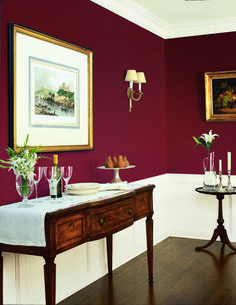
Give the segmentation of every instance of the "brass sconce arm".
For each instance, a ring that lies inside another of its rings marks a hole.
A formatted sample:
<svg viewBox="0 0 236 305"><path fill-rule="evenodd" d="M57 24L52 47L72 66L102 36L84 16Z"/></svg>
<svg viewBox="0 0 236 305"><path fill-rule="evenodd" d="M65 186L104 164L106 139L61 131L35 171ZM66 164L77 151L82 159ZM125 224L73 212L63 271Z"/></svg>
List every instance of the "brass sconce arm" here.
<svg viewBox="0 0 236 305"><path fill-rule="evenodd" d="M140 89L138 92L135 92L132 88L128 87L127 92L127 96L129 99L129 112L131 112L132 106L132 100L134 101L138 101L140 100L142 95L143 95L143 93ZM136 93L138 96L136 99L134 96Z"/></svg>

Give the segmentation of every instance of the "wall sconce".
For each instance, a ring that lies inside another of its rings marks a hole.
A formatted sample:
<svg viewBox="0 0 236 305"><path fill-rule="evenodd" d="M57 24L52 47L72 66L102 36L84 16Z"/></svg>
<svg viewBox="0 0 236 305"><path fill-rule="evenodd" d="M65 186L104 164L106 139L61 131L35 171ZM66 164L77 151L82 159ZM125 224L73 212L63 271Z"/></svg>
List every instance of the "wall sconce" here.
<svg viewBox="0 0 236 305"><path fill-rule="evenodd" d="M129 112L131 112L132 106L132 101L138 101L140 100L142 95L141 86L142 83L146 83L144 72L136 72L136 70L127 70L125 81L129 81L129 86L127 90L127 95L129 99ZM138 92L135 92L133 89L133 83L139 83ZM139 96L136 98L134 98L135 93L136 94Z"/></svg>

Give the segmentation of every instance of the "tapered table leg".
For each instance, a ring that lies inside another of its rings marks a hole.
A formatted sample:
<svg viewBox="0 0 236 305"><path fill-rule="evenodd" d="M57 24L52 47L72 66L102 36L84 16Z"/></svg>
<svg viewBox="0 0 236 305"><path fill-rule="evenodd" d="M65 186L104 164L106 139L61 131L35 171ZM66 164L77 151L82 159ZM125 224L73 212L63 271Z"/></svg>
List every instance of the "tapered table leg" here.
<svg viewBox="0 0 236 305"><path fill-rule="evenodd" d="M148 216L146 220L146 231L147 247L147 251L148 267L149 281L153 282L153 221L152 216Z"/></svg>
<svg viewBox="0 0 236 305"><path fill-rule="evenodd" d="M0 252L0 305L3 305L3 261L2 252Z"/></svg>
<svg viewBox="0 0 236 305"><path fill-rule="evenodd" d="M44 266L44 273L45 287L46 305L55 305L56 303L56 265L54 262L55 257L50 257L48 258L44 257L46 263Z"/></svg>
<svg viewBox="0 0 236 305"><path fill-rule="evenodd" d="M112 246L113 240L113 235L110 235L106 237L107 253L108 269L108 275L111 276L112 276L112 260L113 244Z"/></svg>

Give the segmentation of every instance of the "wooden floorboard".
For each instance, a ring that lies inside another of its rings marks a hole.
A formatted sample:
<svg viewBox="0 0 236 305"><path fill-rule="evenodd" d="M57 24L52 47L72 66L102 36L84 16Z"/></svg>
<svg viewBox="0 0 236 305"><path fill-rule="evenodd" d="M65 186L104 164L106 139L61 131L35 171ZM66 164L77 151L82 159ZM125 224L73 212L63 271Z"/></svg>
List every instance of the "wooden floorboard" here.
<svg viewBox="0 0 236 305"><path fill-rule="evenodd" d="M221 242L216 242L204 252L196 252L194 247L204 245L206 241L182 238L177 238L171 237L154 246L154 283L148 283L146 252L113 271L113 278L105 276L87 287L60 303L60 305L203 305L207 304L216 305L236 305L236 255L227 246L223 247Z"/></svg>

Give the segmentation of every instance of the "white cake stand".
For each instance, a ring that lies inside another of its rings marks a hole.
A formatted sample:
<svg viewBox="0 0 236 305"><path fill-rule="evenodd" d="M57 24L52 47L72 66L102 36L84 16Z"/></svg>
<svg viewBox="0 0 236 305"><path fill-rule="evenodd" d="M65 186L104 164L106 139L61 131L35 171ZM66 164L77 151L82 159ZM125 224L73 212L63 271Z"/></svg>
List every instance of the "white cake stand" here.
<svg viewBox="0 0 236 305"><path fill-rule="evenodd" d="M122 180L120 178L119 174L119 170L128 169L136 167L135 165L129 165L128 167L116 168L107 168L104 166L100 166L96 168L100 169L109 170L114 170L114 176L112 181L111 182L111 183L115 183L122 182Z"/></svg>

